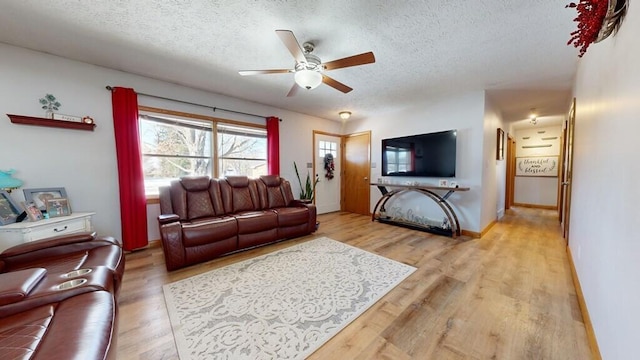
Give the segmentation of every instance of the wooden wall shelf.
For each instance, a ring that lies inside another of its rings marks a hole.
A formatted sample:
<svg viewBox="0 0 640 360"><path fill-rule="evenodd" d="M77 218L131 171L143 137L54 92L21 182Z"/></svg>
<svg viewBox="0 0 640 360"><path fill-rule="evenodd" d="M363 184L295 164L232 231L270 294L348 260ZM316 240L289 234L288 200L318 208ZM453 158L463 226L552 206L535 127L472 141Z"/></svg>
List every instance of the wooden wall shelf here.
<svg viewBox="0 0 640 360"><path fill-rule="evenodd" d="M18 115L7 114L13 124L18 124L40 126L79 130L94 131L96 124L88 124L80 122L67 121L63 120L56 120L44 118L37 117L33 117Z"/></svg>

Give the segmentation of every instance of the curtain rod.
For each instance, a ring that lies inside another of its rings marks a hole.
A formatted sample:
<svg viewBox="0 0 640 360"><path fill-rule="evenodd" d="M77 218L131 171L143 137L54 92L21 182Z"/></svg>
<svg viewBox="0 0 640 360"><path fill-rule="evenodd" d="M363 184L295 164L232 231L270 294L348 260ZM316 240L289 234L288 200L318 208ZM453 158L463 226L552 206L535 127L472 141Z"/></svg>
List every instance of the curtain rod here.
<svg viewBox="0 0 640 360"><path fill-rule="evenodd" d="M215 107L208 105L206 105L180 100L159 96L155 95L136 92L139 95L156 98L171 101L192 105L208 108L213 110L213 112L218 110L232 113L250 116L257 117L265 119L269 117L253 114L227 109ZM112 91L115 89L111 86L107 85L105 88L110 91ZM283 121L280 118L279 121Z"/></svg>

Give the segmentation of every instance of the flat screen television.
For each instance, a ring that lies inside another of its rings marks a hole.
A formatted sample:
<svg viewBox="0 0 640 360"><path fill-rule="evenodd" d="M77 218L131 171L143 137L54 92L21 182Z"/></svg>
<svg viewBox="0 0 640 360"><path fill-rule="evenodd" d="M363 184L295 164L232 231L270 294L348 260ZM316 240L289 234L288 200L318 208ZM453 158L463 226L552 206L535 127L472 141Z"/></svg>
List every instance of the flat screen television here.
<svg viewBox="0 0 640 360"><path fill-rule="evenodd" d="M457 130L445 131L409 136L386 139L382 139L382 176L435 177L455 177L456 163L456 150Z"/></svg>

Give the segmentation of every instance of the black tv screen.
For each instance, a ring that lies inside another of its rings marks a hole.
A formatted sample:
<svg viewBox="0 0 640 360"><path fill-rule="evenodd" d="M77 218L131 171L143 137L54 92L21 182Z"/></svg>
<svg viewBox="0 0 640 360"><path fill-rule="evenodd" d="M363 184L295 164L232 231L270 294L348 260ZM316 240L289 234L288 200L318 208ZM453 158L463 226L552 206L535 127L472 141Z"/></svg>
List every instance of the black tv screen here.
<svg viewBox="0 0 640 360"><path fill-rule="evenodd" d="M444 131L382 140L382 176L440 177L455 177L456 163L456 148L457 130Z"/></svg>

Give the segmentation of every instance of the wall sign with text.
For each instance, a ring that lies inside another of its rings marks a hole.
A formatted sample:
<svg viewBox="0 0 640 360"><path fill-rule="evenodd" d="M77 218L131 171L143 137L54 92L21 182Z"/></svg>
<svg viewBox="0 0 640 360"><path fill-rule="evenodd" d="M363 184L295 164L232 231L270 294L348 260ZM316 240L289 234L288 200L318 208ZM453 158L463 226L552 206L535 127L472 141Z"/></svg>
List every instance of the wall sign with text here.
<svg viewBox="0 0 640 360"><path fill-rule="evenodd" d="M520 157L516 158L516 176L537 176L554 177L558 176L558 156L538 156L534 157Z"/></svg>

